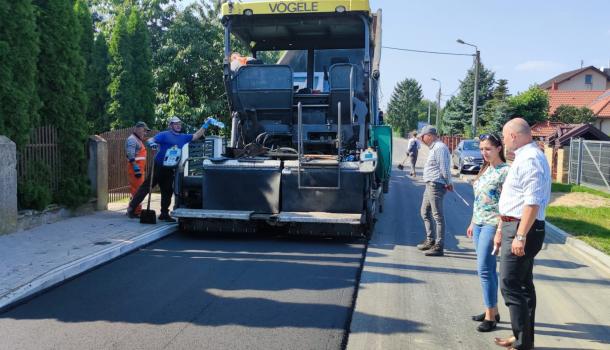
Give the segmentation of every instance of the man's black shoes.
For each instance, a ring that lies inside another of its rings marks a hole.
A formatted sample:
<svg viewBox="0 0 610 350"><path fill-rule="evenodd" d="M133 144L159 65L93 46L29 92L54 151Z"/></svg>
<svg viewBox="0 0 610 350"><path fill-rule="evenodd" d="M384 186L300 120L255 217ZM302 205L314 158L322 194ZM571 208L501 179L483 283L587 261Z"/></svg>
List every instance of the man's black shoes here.
<svg viewBox="0 0 610 350"><path fill-rule="evenodd" d="M171 222L175 222L177 221L166 213L162 213L158 218L161 221Z"/></svg>
<svg viewBox="0 0 610 350"><path fill-rule="evenodd" d="M427 250L431 249L435 244L435 242L434 240L426 239L425 241L420 244L417 245L417 249L424 251Z"/></svg>
<svg viewBox="0 0 610 350"><path fill-rule="evenodd" d="M430 248L427 250L426 250L424 254L427 256L442 256L444 255L444 251L443 247L437 244L436 244Z"/></svg>

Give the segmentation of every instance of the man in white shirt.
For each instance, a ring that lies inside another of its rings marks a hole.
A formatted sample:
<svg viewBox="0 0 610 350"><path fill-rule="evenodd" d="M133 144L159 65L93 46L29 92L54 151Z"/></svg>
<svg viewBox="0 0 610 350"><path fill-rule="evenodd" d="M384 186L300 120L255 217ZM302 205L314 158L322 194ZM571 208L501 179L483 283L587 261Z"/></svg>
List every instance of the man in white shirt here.
<svg viewBox="0 0 610 350"><path fill-rule="evenodd" d="M506 150L515 152L515 157L504 183L499 203L499 209L502 221L501 233L497 234L494 240L496 246L501 246L500 284L503 297L510 313L513 336L505 339L496 338L495 342L499 345L517 349L533 349L536 300L536 296L533 280L533 272L534 258L542 247L545 234L545 211L550 199L551 182L549 165L543 153L532 139L530 127L524 119L517 118L509 121L503 128L503 137Z"/></svg>
<svg viewBox="0 0 610 350"><path fill-rule="evenodd" d="M420 135L423 142L429 149L428 157L424 166L423 176L423 180L426 184L420 213L423 220L426 232L426 239L421 244L417 245L418 249L424 251L426 256L444 256L444 244L445 224L443 208L443 200L447 191L453 191L453 185L451 180L450 159L450 154L447 147L438 137L436 128L430 125L426 125L422 130Z"/></svg>

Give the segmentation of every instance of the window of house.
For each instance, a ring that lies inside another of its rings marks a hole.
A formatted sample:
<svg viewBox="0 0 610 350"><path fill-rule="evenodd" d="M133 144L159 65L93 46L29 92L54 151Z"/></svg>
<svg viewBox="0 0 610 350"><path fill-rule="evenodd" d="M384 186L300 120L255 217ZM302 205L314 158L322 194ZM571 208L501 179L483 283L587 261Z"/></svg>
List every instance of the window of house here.
<svg viewBox="0 0 610 350"><path fill-rule="evenodd" d="M592 75L588 74L586 75L585 76L585 84L591 85L592 83Z"/></svg>

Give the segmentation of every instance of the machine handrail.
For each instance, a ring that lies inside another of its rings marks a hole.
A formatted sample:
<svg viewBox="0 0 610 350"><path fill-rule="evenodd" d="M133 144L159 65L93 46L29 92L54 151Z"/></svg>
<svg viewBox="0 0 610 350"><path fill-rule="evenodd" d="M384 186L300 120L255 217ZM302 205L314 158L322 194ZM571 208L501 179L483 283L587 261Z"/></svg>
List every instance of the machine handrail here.
<svg viewBox="0 0 610 350"><path fill-rule="evenodd" d="M301 178L301 163L304 157L303 151L302 122L302 107L301 102L298 103L297 108L298 130L298 154L297 169L298 189L334 190L338 190L341 189L341 174L340 159L342 148L342 136L341 105L340 100L338 103L338 112L337 137L335 141L337 142L337 161L336 165L337 169L337 186L303 186Z"/></svg>

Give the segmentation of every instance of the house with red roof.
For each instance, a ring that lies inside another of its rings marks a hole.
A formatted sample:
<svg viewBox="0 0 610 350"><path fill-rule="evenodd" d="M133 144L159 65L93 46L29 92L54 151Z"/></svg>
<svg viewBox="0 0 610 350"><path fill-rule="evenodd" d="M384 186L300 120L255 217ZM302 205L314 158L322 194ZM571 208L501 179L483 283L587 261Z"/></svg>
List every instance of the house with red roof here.
<svg viewBox="0 0 610 350"><path fill-rule="evenodd" d="M542 89L549 90L583 91L604 90L610 89L610 68L600 69L594 66L588 66L560 74L539 85Z"/></svg>
<svg viewBox="0 0 610 350"><path fill-rule="evenodd" d="M586 107L592 110L596 118L595 122L592 124L606 134L610 134L610 89L606 90L574 91L548 89L549 101L549 115L552 115L559 106L564 105L569 105L577 107Z"/></svg>

